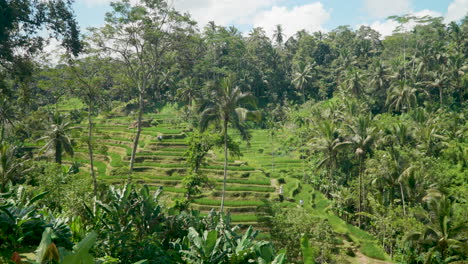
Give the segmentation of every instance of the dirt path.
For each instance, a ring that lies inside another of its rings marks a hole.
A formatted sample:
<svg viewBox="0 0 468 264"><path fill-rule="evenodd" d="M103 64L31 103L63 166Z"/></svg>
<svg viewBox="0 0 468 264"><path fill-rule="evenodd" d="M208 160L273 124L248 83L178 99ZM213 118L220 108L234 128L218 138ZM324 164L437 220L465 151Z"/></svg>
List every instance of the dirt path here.
<svg viewBox="0 0 468 264"><path fill-rule="evenodd" d="M356 252L356 258L358 262L356 263L365 264L393 264L390 262L384 261L371 258L368 257L364 255L360 252L358 252L360 251Z"/></svg>

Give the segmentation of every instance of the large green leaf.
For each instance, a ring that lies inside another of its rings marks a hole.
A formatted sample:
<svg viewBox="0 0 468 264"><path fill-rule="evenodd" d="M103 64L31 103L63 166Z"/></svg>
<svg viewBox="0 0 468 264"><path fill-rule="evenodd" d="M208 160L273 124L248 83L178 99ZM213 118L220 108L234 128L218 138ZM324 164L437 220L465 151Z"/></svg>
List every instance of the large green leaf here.
<svg viewBox="0 0 468 264"><path fill-rule="evenodd" d="M213 250L216 244L218 237L218 233L216 230L212 230L207 233L205 244L205 249L206 255L209 255Z"/></svg>
<svg viewBox="0 0 468 264"><path fill-rule="evenodd" d="M74 249L73 253L69 255L64 258L63 259L62 263L71 264L79 264L94 263L94 258L90 255L89 251L94 244L97 237L97 233L93 232L91 232L81 241L74 247Z"/></svg>
<svg viewBox="0 0 468 264"><path fill-rule="evenodd" d="M277 255L271 264L286 264L286 255L285 253L281 253Z"/></svg>
<svg viewBox="0 0 468 264"><path fill-rule="evenodd" d="M41 241L37 249L36 250L36 262L38 263L42 263L44 256L47 250L47 249L52 242L52 234L53 232L51 228L49 227L47 227L44 232L43 232Z"/></svg>

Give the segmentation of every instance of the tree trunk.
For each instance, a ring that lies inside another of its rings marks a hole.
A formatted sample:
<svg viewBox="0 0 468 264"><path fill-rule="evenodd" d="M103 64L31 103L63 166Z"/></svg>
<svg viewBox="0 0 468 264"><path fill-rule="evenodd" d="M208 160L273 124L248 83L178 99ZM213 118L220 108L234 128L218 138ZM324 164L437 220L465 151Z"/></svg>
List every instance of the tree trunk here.
<svg viewBox="0 0 468 264"><path fill-rule="evenodd" d="M273 133L271 134L271 138L272 154L272 171L274 171L275 165L275 151L274 144Z"/></svg>
<svg viewBox="0 0 468 264"><path fill-rule="evenodd" d="M362 211L362 157L359 157L359 178L358 176L359 182L359 199L358 212L361 213ZM360 215L359 214L358 223L359 227L361 227L362 216Z"/></svg>
<svg viewBox="0 0 468 264"><path fill-rule="evenodd" d="M62 145L60 141L59 140L56 144L55 155L55 162L59 164L62 164Z"/></svg>
<svg viewBox="0 0 468 264"><path fill-rule="evenodd" d="M439 86L439 94L440 104L442 107L443 101L443 90L442 86Z"/></svg>
<svg viewBox="0 0 468 264"><path fill-rule="evenodd" d="M223 212L224 207L225 195L226 187L227 175L228 155L227 136L227 119L225 119L224 122L224 128L223 126L224 132L224 176L223 183L222 198L220 212Z"/></svg>
<svg viewBox="0 0 468 264"><path fill-rule="evenodd" d="M2 143L4 139L5 129L5 124L2 124L1 134L0 143Z"/></svg>
<svg viewBox="0 0 468 264"><path fill-rule="evenodd" d="M405 202L403 188L401 182L399 182L401 194L402 196L402 204L404 215L406 215L405 206Z"/></svg>
<svg viewBox="0 0 468 264"><path fill-rule="evenodd" d="M97 194L97 181L94 169L93 151L92 144L92 106L91 102L88 106L88 150L90 162L90 168L91 174L93 181L93 186L94 196L98 195Z"/></svg>
<svg viewBox="0 0 468 264"><path fill-rule="evenodd" d="M130 164L130 169L129 167L130 175L131 175L133 171L134 164L136 156L136 152L138 147L139 140L141 132L141 127L143 111L143 93L141 90L139 93L139 107L138 114L137 127L137 131L134 139L131 157Z"/></svg>

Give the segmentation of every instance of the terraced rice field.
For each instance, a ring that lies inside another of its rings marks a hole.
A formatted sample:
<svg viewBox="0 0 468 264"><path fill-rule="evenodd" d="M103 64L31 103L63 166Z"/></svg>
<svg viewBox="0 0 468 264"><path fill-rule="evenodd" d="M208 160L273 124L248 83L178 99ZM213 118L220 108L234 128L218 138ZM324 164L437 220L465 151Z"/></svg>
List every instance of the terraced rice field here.
<svg viewBox="0 0 468 264"><path fill-rule="evenodd" d="M269 201L279 203L279 190L282 185L283 207L297 207L300 200L304 201L303 207L315 215L328 219L337 234L352 238L349 244L361 247L360 252L378 252L382 259L388 259L382 250L376 247L374 239L365 232L346 223L338 217L326 210L330 202L321 194L308 185L302 184L302 178L307 165L299 156L298 152L283 149L277 137L272 138L266 130L253 130L251 144L241 143L242 157L229 160L225 208L231 214L232 222L245 227L251 225L265 231L269 230L258 219L266 215L261 208ZM150 127L143 128L137 153L132 180L137 183L149 185L153 190L163 187L164 193L168 201L173 201L175 197L183 197L185 190L182 185L182 180L189 170L184 154L187 150L186 137L190 132L185 130L188 125L174 121L174 114L153 114L145 116L146 119L152 118L158 125ZM100 182L110 184L121 184L127 180L128 176L119 172L128 167L135 129L129 127L133 120L127 116L108 119L96 119L95 140L97 150L104 147L105 151L96 151L95 160L96 171ZM221 150L215 150L211 154L207 165L200 170L214 183L214 189L207 189L193 200L191 207L206 215L212 209L219 211L223 178L223 154ZM74 161L84 165L82 171L87 172L89 160L86 148L82 146L76 150L75 158L65 160L69 162ZM158 141L157 136L162 136L164 140ZM268 232L264 232L264 237L268 236Z"/></svg>
<svg viewBox="0 0 468 264"><path fill-rule="evenodd" d="M134 166L134 173L131 178L135 183L147 184L154 190L162 186L165 194L171 198L183 196L185 191L182 185L182 181L189 169L184 156L187 149L186 138L190 132L186 131L186 124L175 122L173 114L153 114L144 117L148 119L153 119L157 125L143 128ZM261 143L250 147L242 146L242 152L247 155L236 160L230 160L228 167L228 181L225 206L226 210L230 212L233 222L243 225L254 225L259 228L263 228L258 224L258 217L264 214L257 208L277 196L278 189L273 180L264 173L262 164L251 163L249 156L255 156ZM132 120L126 116L109 119L96 119L94 142L96 149L107 148L106 152L102 154L95 152L95 167L100 182L111 184L121 184L127 180L127 175L116 173L120 168L127 168L129 163L135 129L130 127ZM195 209L200 210L202 214L206 214L212 209L219 210L221 198L223 171L223 163L221 152L214 151L208 160L208 165L201 169L201 173L205 174L213 183L213 189L206 189L202 195L196 197L191 206ZM86 148L82 147L77 149L74 157L65 159L69 162L73 161L81 163L83 172L90 166ZM268 153L261 156L266 162L268 159ZM256 131L255 135L261 136L264 131ZM158 140L157 136L162 136L163 140Z"/></svg>

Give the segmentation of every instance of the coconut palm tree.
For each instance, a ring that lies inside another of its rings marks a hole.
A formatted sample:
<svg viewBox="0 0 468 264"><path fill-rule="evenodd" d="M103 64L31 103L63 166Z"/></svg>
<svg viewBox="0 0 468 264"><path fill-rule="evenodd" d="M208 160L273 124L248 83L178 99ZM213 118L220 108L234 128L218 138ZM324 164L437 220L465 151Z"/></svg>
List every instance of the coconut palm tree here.
<svg viewBox="0 0 468 264"><path fill-rule="evenodd" d="M418 92L425 92L420 89L411 85L405 81L397 81L395 85L391 88L390 92L387 97L386 104L388 107L389 111L394 110L400 112L407 111L411 109L416 106L417 106L418 102L417 98Z"/></svg>
<svg viewBox="0 0 468 264"><path fill-rule="evenodd" d="M355 69L351 69L348 73L346 77L345 83L345 87L353 94L357 97L361 97L364 92L364 76L359 70Z"/></svg>
<svg viewBox="0 0 468 264"><path fill-rule="evenodd" d="M62 157L63 151L73 157L74 152L71 140L68 134L69 134L73 127L71 127L71 123L64 120L64 117L59 114L55 114L50 125L49 130L46 131L45 136L38 139L38 141L44 140L47 142L42 149L41 147L41 152L46 151L53 151L55 156L55 162L61 165L62 161Z"/></svg>
<svg viewBox="0 0 468 264"><path fill-rule="evenodd" d="M210 100L201 105L200 124L201 131L205 131L212 123L221 128L221 132L223 136L224 144L224 173L222 197L220 211L223 212L224 206L227 175L228 153L228 131L230 123L237 132L239 132L243 140L248 141L251 137L251 136L245 123L246 120L259 120L259 113L255 111L251 111L243 107L255 107L256 103L255 98L249 93L243 93L239 87L235 85L231 77L227 77L222 79L218 87L214 90Z"/></svg>
<svg viewBox="0 0 468 264"><path fill-rule="evenodd" d="M375 98L378 98L380 102L384 103L386 95L386 90L388 89L390 77L389 69L379 60L376 60L373 64L369 71L367 75L369 82L370 90Z"/></svg>
<svg viewBox="0 0 468 264"><path fill-rule="evenodd" d="M324 166L327 168L328 178L331 183L333 183L333 172L337 165L337 156L340 150L351 143L350 141L345 141L340 135L340 130L332 121L328 120L324 120L316 125L316 135L313 140L311 144L312 149L317 152L321 152L323 156L322 160L318 164L319 168Z"/></svg>
<svg viewBox="0 0 468 264"><path fill-rule="evenodd" d="M444 95L444 89L448 86L449 82L449 78L446 73L449 70L445 68L447 67L441 66L441 71L437 71L431 72L429 74L432 80L424 83L430 87L437 89L439 94L439 102L442 107Z"/></svg>
<svg viewBox="0 0 468 264"><path fill-rule="evenodd" d="M360 116L354 120L351 125L347 125L351 133L350 141L353 145L355 154L357 157L359 165L358 171L359 189L359 202L358 211L362 213L364 187L362 178L364 170L365 170L364 166L367 155L371 150L374 138L374 133L375 127L371 126L371 116ZM361 224L361 216L359 216L359 227Z"/></svg>
<svg viewBox="0 0 468 264"><path fill-rule="evenodd" d="M310 64L300 64L299 67L298 71L295 72L294 75L293 83L296 88L296 89L300 91L302 95L302 100L304 104L305 102L305 98L304 85L308 83L309 79L312 78L312 65Z"/></svg>
<svg viewBox="0 0 468 264"><path fill-rule="evenodd" d="M275 43L277 47L282 47L284 40L285 34L284 34L282 25L279 24L275 26L274 34L273 35L273 39L274 39L276 43Z"/></svg>
<svg viewBox="0 0 468 264"><path fill-rule="evenodd" d="M199 97L199 91L196 84L195 80L192 78L186 78L188 79L184 79L180 87L181 88L178 88L176 93L176 97L188 105L190 109L192 107L192 103L195 98Z"/></svg>
<svg viewBox="0 0 468 264"><path fill-rule="evenodd" d="M407 238L407 241L412 241L420 245L423 250L427 250L427 254L425 263L433 263L432 258L435 252L439 253L444 264L456 260L462 260L466 255L468 248L465 241L464 235L466 235L467 227L464 221L456 221L453 208L454 204L450 199L436 190L429 190L427 196L423 199L426 201L428 209L427 220L428 223L424 232L411 233Z"/></svg>

